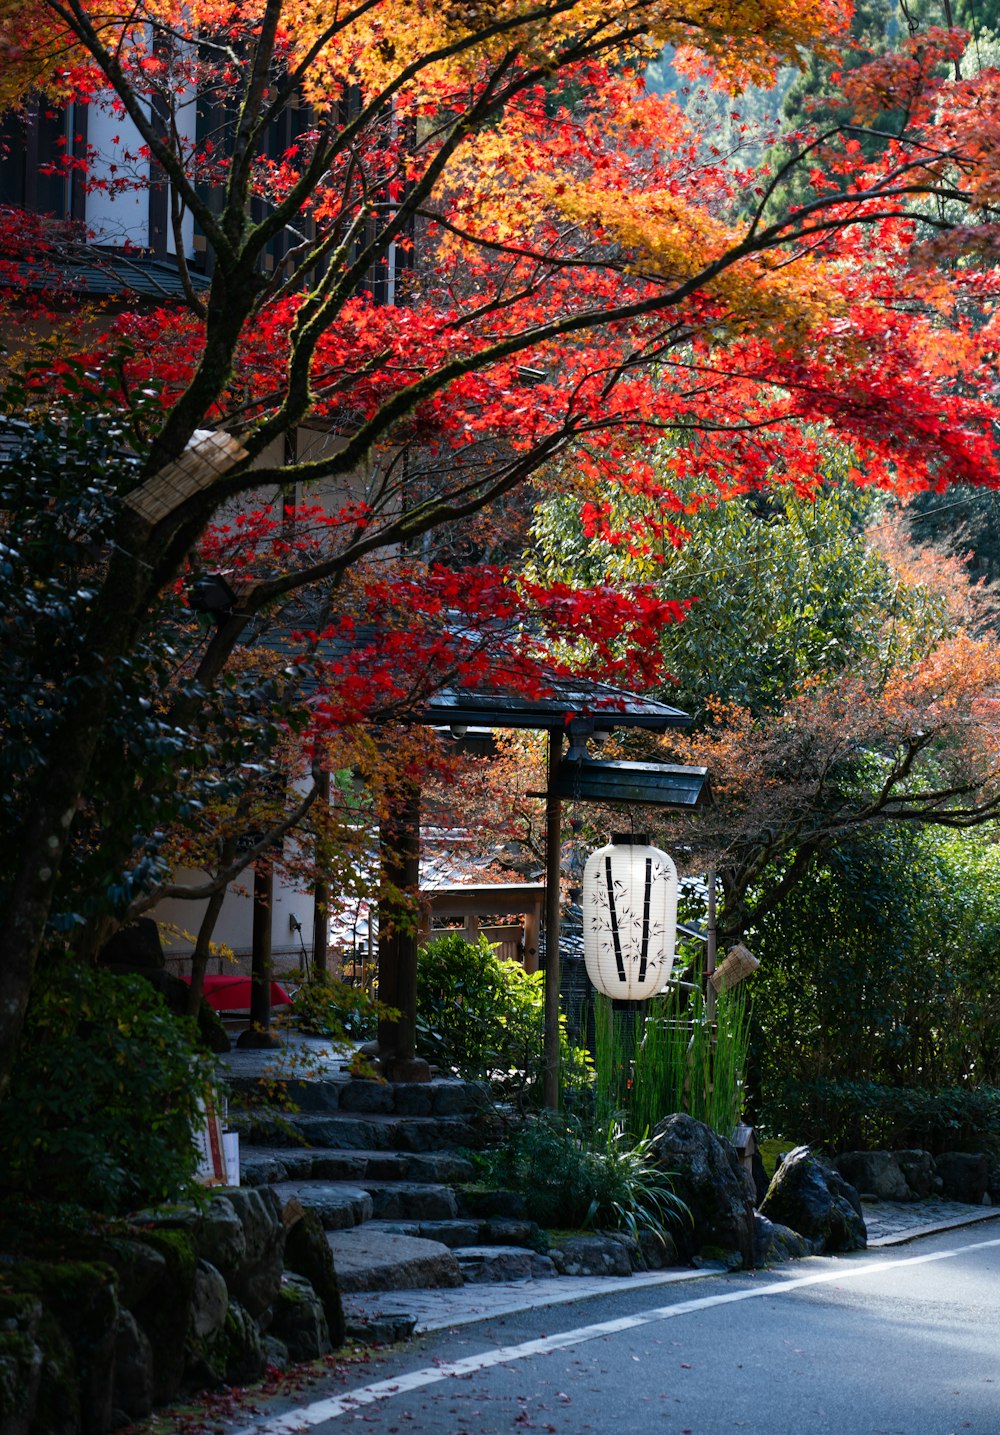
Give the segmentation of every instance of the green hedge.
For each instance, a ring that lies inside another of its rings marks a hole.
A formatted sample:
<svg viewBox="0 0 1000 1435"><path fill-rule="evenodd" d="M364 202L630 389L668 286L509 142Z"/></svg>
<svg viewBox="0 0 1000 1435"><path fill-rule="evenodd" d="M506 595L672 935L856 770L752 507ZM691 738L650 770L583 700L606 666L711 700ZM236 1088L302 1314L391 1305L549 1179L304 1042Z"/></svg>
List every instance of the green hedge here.
<svg viewBox="0 0 1000 1435"><path fill-rule="evenodd" d="M200 1099L210 1087L214 1067L198 1048L193 1022L173 1016L147 981L65 960L39 978L31 1003L9 1091L0 1108L0 1192L85 1207L110 1215L194 1194L196 1155L192 1135Z"/></svg>
<svg viewBox="0 0 1000 1435"><path fill-rule="evenodd" d="M861 1149L925 1149L935 1154L949 1150L992 1150L1000 1154L1000 1089L989 1087L970 1089L952 1087L926 1090L906 1087L891 1087L872 1082L817 1079L787 1081L765 1095L765 1123L769 1132L834 1151Z"/></svg>

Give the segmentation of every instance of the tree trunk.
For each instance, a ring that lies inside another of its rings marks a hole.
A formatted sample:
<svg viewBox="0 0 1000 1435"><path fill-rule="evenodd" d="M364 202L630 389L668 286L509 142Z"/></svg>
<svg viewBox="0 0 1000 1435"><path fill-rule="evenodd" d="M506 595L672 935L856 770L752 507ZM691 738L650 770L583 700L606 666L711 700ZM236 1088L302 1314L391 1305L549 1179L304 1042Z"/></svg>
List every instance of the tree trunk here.
<svg viewBox="0 0 1000 1435"><path fill-rule="evenodd" d="M415 784L407 782L405 791L394 807L380 834L382 878L382 892L379 903L378 1000L395 1008L399 1015L380 1020L378 1034L380 1059L402 1071L414 1061L416 1050L416 1003L418 926L416 904L419 881L419 832L420 802L419 791Z"/></svg>

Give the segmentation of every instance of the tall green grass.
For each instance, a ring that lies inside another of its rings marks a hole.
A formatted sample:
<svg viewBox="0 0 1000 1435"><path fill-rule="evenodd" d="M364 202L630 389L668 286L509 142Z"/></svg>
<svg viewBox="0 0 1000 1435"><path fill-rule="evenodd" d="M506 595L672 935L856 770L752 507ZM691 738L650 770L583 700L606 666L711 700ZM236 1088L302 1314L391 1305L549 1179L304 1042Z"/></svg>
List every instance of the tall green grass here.
<svg viewBox="0 0 1000 1435"><path fill-rule="evenodd" d="M748 1047L748 1000L743 986L718 994L714 1026L708 1019L699 973L695 972L690 992L672 991L630 1010L614 1010L608 997L598 994L595 1015L595 1059L598 1120L605 1122L620 1113L630 1134L638 1139L670 1113L686 1112L729 1139L742 1113L744 1073Z"/></svg>

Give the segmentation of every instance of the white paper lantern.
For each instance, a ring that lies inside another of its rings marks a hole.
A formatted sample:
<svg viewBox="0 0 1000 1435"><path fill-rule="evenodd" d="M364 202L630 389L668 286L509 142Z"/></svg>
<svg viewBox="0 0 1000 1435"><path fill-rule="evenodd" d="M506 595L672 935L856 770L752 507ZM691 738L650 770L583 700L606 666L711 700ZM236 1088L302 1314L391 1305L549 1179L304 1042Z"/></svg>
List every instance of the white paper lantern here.
<svg viewBox="0 0 1000 1435"><path fill-rule="evenodd" d="M615 836L610 844L593 853L586 862L583 879L584 954L588 975L597 989L615 1000L642 1001L656 994L669 979L675 952L678 885L676 867L669 855L648 843L647 837Z"/></svg>

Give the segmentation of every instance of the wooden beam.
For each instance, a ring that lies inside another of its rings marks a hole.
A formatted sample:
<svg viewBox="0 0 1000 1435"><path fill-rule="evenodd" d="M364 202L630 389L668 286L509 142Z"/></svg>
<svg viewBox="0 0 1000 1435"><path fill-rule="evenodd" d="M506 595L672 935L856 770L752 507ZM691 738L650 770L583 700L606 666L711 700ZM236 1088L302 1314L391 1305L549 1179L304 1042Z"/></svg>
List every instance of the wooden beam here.
<svg viewBox="0 0 1000 1435"><path fill-rule="evenodd" d="M553 729L549 733L548 778L546 794L546 892L545 915L545 979L543 1105L550 1110L558 1110L560 1085L559 1052L560 970L559 935L560 921L561 825L561 801L556 789L556 783L563 740L561 731Z"/></svg>

